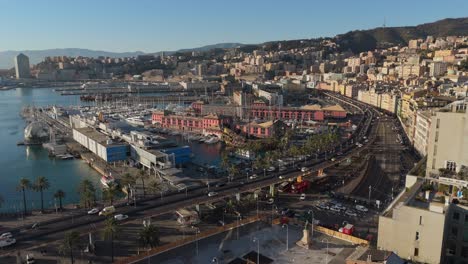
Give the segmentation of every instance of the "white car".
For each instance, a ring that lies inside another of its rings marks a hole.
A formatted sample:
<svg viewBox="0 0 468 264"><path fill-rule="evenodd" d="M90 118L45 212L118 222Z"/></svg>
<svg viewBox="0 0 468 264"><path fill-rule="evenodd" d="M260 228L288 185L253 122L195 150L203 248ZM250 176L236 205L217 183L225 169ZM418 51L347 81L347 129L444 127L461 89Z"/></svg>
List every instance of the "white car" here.
<svg viewBox="0 0 468 264"><path fill-rule="evenodd" d="M284 179L284 177L285 176L281 175L277 178L282 179Z"/></svg>
<svg viewBox="0 0 468 264"><path fill-rule="evenodd" d="M87 215L91 215L99 213L99 209L98 208L94 208L87 212L89 214Z"/></svg>
<svg viewBox="0 0 468 264"><path fill-rule="evenodd" d="M257 174L254 174L250 176L249 179L256 179L258 177Z"/></svg>
<svg viewBox="0 0 468 264"><path fill-rule="evenodd" d="M345 213L346 215L354 217L357 217L357 214L354 212L350 210L347 210Z"/></svg>
<svg viewBox="0 0 468 264"><path fill-rule="evenodd" d="M7 238L9 239L0 240L0 248L6 247L12 245L16 243L16 239L12 238Z"/></svg>
<svg viewBox="0 0 468 264"><path fill-rule="evenodd" d="M114 219L118 221L120 221L124 220L128 218L128 215L120 214L118 214L114 216Z"/></svg>
<svg viewBox="0 0 468 264"><path fill-rule="evenodd" d="M215 196L218 194L215 192L209 192L208 195L210 197Z"/></svg>
<svg viewBox="0 0 468 264"><path fill-rule="evenodd" d="M362 212L368 212L368 209L365 207L361 205L357 205L356 204L355 209Z"/></svg>
<svg viewBox="0 0 468 264"><path fill-rule="evenodd" d="M308 170L308 168L306 167L302 167L301 170L301 172L307 172Z"/></svg>
<svg viewBox="0 0 468 264"><path fill-rule="evenodd" d="M270 172L274 172L275 171L275 167L270 167L266 170Z"/></svg>
<svg viewBox="0 0 468 264"><path fill-rule="evenodd" d="M304 193L303 192L300 196L300 200L305 200L306 198L306 194Z"/></svg>
<svg viewBox="0 0 468 264"><path fill-rule="evenodd" d="M7 232L5 233L4 233L0 235L0 239L6 239L11 238L14 236L10 233L12 232Z"/></svg>
<svg viewBox="0 0 468 264"><path fill-rule="evenodd" d="M341 212L341 209L339 207L333 206L329 208L331 211L337 212Z"/></svg>
<svg viewBox="0 0 468 264"><path fill-rule="evenodd" d="M331 158L332 163L333 162L336 161L336 158Z"/></svg>
<svg viewBox="0 0 468 264"><path fill-rule="evenodd" d="M274 202L274 198L270 198L267 200L267 204L273 204Z"/></svg>

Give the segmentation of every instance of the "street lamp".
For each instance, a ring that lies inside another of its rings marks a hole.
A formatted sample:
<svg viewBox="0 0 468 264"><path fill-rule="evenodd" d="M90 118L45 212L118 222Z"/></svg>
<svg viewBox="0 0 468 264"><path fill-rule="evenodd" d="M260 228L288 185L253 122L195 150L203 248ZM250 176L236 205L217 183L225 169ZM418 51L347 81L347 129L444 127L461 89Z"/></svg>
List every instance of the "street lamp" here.
<svg viewBox="0 0 468 264"><path fill-rule="evenodd" d="M199 228L194 226L191 227L194 229L195 229L195 236L196 250L196 254L198 257L199 253L198 240L198 235L200 232Z"/></svg>
<svg viewBox="0 0 468 264"><path fill-rule="evenodd" d="M241 215L239 213L237 216L238 220L237 231L237 240L239 240L239 236L240 222Z"/></svg>
<svg viewBox="0 0 468 264"><path fill-rule="evenodd" d="M314 227L314 214L313 210L309 210L308 213L312 215L312 219L311 228L312 226L311 230L312 228L311 233L311 237L313 237Z"/></svg>
<svg viewBox="0 0 468 264"><path fill-rule="evenodd" d="M264 173L264 177L266 177L266 169L265 168L263 169Z"/></svg>
<svg viewBox="0 0 468 264"><path fill-rule="evenodd" d="M257 264L261 263L259 262L260 256L260 243L259 245L260 240L258 238L254 237L253 240L254 244L256 241L257 245Z"/></svg>
<svg viewBox="0 0 468 264"><path fill-rule="evenodd" d="M328 239L324 238L323 240L322 238L322 244L325 240L327 246L326 257L325 263L328 263L328 251L329 247L328 246L329 242Z"/></svg>
<svg viewBox="0 0 468 264"><path fill-rule="evenodd" d="M287 227L286 228L286 251L290 250L289 249L289 225L285 224L283 224L282 227L283 228Z"/></svg>

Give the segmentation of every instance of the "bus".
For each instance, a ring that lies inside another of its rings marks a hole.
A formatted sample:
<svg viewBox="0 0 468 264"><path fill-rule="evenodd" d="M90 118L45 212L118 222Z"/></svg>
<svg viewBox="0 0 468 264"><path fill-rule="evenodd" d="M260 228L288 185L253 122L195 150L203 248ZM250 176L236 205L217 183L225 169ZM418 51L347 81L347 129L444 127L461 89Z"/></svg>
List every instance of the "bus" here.
<svg viewBox="0 0 468 264"><path fill-rule="evenodd" d="M195 210L185 209L180 209L176 211L177 221L179 223L182 225L187 225L185 226L191 225L195 225L199 223L200 222L198 214Z"/></svg>

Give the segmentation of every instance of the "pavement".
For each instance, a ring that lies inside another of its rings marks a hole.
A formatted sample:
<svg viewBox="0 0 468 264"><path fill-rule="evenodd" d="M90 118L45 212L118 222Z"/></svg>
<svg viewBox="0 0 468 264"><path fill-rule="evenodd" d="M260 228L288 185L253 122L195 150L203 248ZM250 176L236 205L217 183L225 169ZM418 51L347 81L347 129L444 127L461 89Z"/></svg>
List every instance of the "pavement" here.
<svg viewBox="0 0 468 264"><path fill-rule="evenodd" d="M200 263L228 263L237 258L242 258L251 251L254 259L258 252L263 256L273 260L273 263L343 263L343 260L353 252L356 247L349 243L315 232L312 239L312 245L311 249L305 249L294 244L302 238L302 227L290 225L287 229L277 225L272 226L262 223L255 223L248 226L242 227L240 236L238 238L235 230L227 232L205 239L198 241L198 252L196 242L178 248L137 262L138 263L178 264L189 263L197 264Z"/></svg>

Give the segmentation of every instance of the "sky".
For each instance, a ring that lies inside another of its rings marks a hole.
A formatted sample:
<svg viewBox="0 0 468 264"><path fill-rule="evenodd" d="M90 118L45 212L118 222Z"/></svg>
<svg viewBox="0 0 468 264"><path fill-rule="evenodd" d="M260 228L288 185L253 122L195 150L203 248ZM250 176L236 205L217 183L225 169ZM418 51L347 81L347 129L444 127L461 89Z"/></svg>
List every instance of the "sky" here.
<svg viewBox="0 0 468 264"><path fill-rule="evenodd" d="M267 41L332 36L352 30L373 28L382 26L385 17L387 26L405 26L431 22L445 18L467 17L468 0L394 0L390 1L378 0L186 0L0 0L0 51L9 50L35 50L57 48L83 48L118 52L135 51L151 52L199 47L205 45L229 42L237 42L247 44L261 43Z"/></svg>

